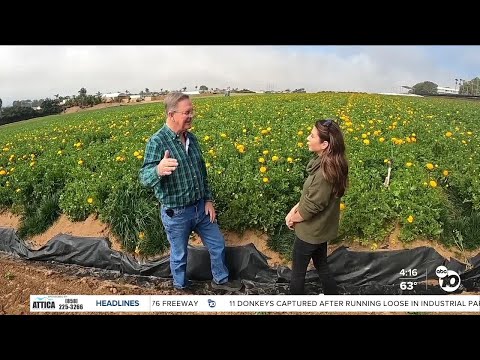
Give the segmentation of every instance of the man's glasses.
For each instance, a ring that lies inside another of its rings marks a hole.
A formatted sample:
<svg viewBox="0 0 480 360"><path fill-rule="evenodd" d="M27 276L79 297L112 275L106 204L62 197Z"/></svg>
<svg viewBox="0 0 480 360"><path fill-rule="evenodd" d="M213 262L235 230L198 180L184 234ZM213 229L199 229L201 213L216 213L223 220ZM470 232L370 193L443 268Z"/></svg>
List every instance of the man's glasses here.
<svg viewBox="0 0 480 360"><path fill-rule="evenodd" d="M195 111L193 110L191 111L183 111L185 112L177 111L173 111L174 113L178 113L182 114L186 116L193 116L191 117L195 116Z"/></svg>

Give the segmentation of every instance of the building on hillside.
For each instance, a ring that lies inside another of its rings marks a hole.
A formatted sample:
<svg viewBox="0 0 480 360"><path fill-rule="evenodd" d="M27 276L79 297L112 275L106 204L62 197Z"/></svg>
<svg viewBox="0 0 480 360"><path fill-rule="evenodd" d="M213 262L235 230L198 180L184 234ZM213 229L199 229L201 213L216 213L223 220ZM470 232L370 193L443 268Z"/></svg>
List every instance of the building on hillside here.
<svg viewBox="0 0 480 360"><path fill-rule="evenodd" d="M137 94L131 94L130 96L130 100L128 101L133 102L139 102L143 100L143 97L141 95Z"/></svg>
<svg viewBox="0 0 480 360"><path fill-rule="evenodd" d="M124 93L120 93L118 96L118 101L124 103L128 103L130 100L130 94Z"/></svg>
<svg viewBox="0 0 480 360"><path fill-rule="evenodd" d="M118 92L115 93L107 93L102 95L102 100L105 102L114 102L119 101L119 96L122 94Z"/></svg>
<svg viewBox="0 0 480 360"><path fill-rule="evenodd" d="M444 87L438 86L437 89L437 93L440 94L459 94L459 89L455 89L448 87Z"/></svg>
<svg viewBox="0 0 480 360"><path fill-rule="evenodd" d="M146 96L145 98L144 96L144 101L148 102L150 101L154 101L163 100L164 98L164 96Z"/></svg>

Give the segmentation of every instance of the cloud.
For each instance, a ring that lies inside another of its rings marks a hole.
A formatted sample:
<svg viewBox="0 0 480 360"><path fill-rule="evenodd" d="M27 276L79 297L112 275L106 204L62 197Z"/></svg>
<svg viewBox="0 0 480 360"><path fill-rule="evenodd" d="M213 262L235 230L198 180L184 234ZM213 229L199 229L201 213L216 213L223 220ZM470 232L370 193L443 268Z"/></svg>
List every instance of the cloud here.
<svg viewBox="0 0 480 360"><path fill-rule="evenodd" d="M0 96L6 106L14 100L28 99L53 98L55 94L66 95L77 95L80 88L85 87L90 95L99 91L103 93L128 90L134 94L147 88L151 90L188 88L192 90L195 86L245 88L256 90L268 89L279 90L301 88L314 92L322 90L380 92L396 90L402 85L409 85L428 80L443 86L453 86L454 80L464 73L470 74L480 59L480 47L425 46L190 46L1 46L0 51ZM456 56L461 49L465 56Z"/></svg>

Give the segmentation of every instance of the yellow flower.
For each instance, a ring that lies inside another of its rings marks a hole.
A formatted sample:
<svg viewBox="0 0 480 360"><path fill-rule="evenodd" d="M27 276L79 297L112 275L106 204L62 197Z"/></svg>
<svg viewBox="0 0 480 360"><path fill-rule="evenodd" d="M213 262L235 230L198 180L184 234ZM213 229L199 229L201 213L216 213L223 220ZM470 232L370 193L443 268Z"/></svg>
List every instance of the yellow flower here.
<svg viewBox="0 0 480 360"><path fill-rule="evenodd" d="M272 157L272 161L278 161L279 159L279 157L275 155Z"/></svg>
<svg viewBox="0 0 480 360"><path fill-rule="evenodd" d="M137 151L136 150L133 154L133 156L137 157L138 156L141 154Z"/></svg>
<svg viewBox="0 0 480 360"><path fill-rule="evenodd" d="M410 216L408 216L407 220L410 224L411 223L414 221L414 218L411 214Z"/></svg>
<svg viewBox="0 0 480 360"><path fill-rule="evenodd" d="M261 173L265 173L267 170L267 168L263 166L261 168L260 166L260 171Z"/></svg>
<svg viewBox="0 0 480 360"><path fill-rule="evenodd" d="M300 132L299 130L297 134L300 136L302 136L304 134L302 130L300 130Z"/></svg>
<svg viewBox="0 0 480 360"><path fill-rule="evenodd" d="M449 175L449 174L448 170L444 170L443 173L443 174L445 177Z"/></svg>
<svg viewBox="0 0 480 360"><path fill-rule="evenodd" d="M447 137L451 137L453 135L452 132L448 131L445 133L446 138Z"/></svg>
<svg viewBox="0 0 480 360"><path fill-rule="evenodd" d="M265 163L265 159L262 157L261 156L258 160L258 162L263 163Z"/></svg>
<svg viewBox="0 0 480 360"><path fill-rule="evenodd" d="M294 160L292 159L294 158L288 157L287 160L288 163L293 163Z"/></svg>
<svg viewBox="0 0 480 360"><path fill-rule="evenodd" d="M267 155L269 152L269 150L264 150L263 153L265 155Z"/></svg>
<svg viewBox="0 0 480 360"><path fill-rule="evenodd" d="M204 137L204 141L208 141L210 138L208 135Z"/></svg>
<svg viewBox="0 0 480 360"><path fill-rule="evenodd" d="M407 162L406 165L406 167L411 167L413 164L411 162Z"/></svg>
<svg viewBox="0 0 480 360"><path fill-rule="evenodd" d="M139 239L142 239L140 240L144 239L145 235L144 232L140 232L138 235Z"/></svg>
<svg viewBox="0 0 480 360"><path fill-rule="evenodd" d="M437 185L436 181L432 180L429 182L429 185L433 188L435 188Z"/></svg>
<svg viewBox="0 0 480 360"><path fill-rule="evenodd" d="M379 140L379 142L384 142L385 140L385 138L384 137L380 137Z"/></svg>
<svg viewBox="0 0 480 360"><path fill-rule="evenodd" d="M78 162L78 165L83 165L84 161L80 159Z"/></svg>
<svg viewBox="0 0 480 360"><path fill-rule="evenodd" d="M302 142L298 142L297 145L299 147L303 147L303 143Z"/></svg>
<svg viewBox="0 0 480 360"><path fill-rule="evenodd" d="M340 203L340 210L343 211L346 207L344 203Z"/></svg>
<svg viewBox="0 0 480 360"><path fill-rule="evenodd" d="M264 183L268 183L269 181L270 180L266 177L264 177L263 180Z"/></svg>
<svg viewBox="0 0 480 360"><path fill-rule="evenodd" d="M93 203L93 198L89 197L87 200L88 203L91 204Z"/></svg>
<svg viewBox="0 0 480 360"><path fill-rule="evenodd" d="M0 170L0 175L3 175L1 176L6 175L6 171L4 170Z"/></svg>
<svg viewBox="0 0 480 360"><path fill-rule="evenodd" d="M426 163L426 168L430 170L432 170L434 168L433 164L429 163L427 165Z"/></svg>
<svg viewBox="0 0 480 360"><path fill-rule="evenodd" d="M370 143L371 142L367 139L364 139L363 142L365 145L369 145Z"/></svg>

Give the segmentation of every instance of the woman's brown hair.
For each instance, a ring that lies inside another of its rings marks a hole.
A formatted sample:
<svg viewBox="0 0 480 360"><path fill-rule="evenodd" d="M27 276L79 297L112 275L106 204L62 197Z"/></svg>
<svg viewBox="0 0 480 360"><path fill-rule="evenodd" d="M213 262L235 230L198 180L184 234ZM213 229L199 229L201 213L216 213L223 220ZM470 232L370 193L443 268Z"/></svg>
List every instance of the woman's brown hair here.
<svg viewBox="0 0 480 360"><path fill-rule="evenodd" d="M348 185L348 163L345 152L346 152L345 144L343 134L338 124L329 118L324 120L317 120L315 124L321 142L326 140L329 144L327 148L322 152L321 159L321 167L325 178L329 183L333 184L333 193L338 197L343 196Z"/></svg>

